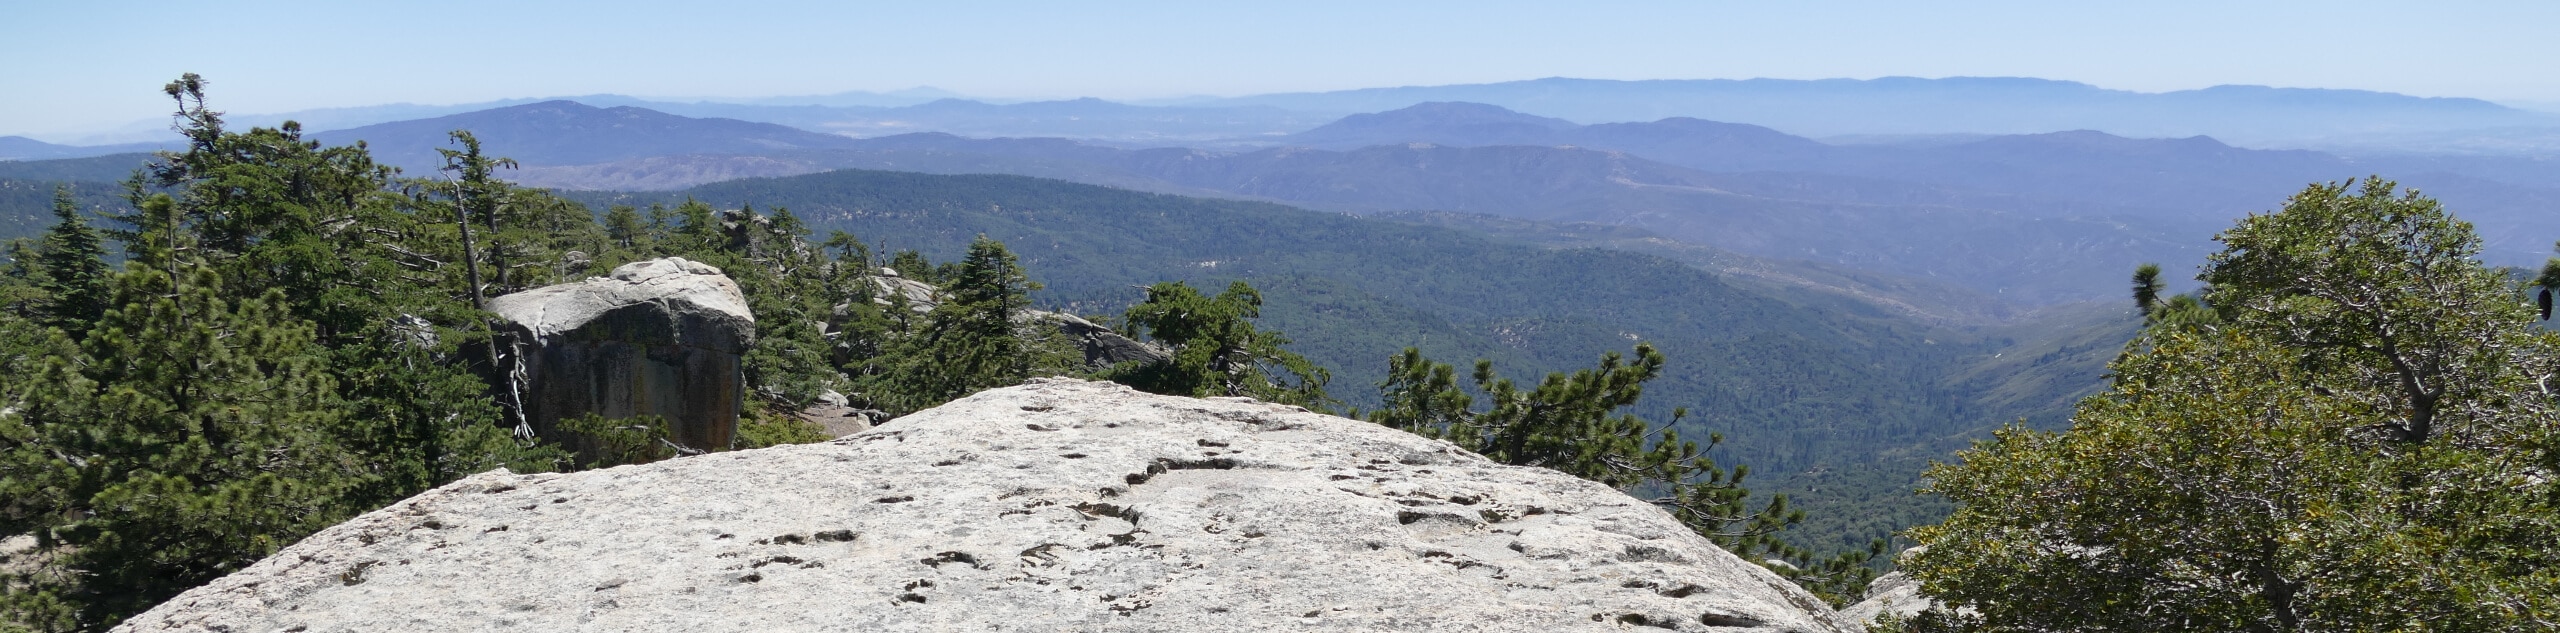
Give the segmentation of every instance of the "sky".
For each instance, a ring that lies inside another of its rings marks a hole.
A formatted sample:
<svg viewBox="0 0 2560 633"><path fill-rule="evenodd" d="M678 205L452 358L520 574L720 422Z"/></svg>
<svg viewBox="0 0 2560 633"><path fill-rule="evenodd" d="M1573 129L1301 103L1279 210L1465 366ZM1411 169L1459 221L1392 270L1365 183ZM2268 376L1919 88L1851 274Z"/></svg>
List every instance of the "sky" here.
<svg viewBox="0 0 2560 633"><path fill-rule="evenodd" d="M0 0L0 133L60 140L163 117L171 107L157 89L183 72L204 75L215 108L241 114L396 103L449 104L516 98L611 93L655 98L726 99L933 87L968 95L1004 99L1094 97L1121 100L1503 81L1558 76L1611 79L1822 78L2017 76L2079 81L2109 88L2154 92L2233 84L2376 90L2423 96L2472 97L2559 110L2560 1L2472 0L2455 2L2273 1L2024 2L2020 1L1352 2L998 2L959 0L908 3L725 1L168 2Z"/></svg>

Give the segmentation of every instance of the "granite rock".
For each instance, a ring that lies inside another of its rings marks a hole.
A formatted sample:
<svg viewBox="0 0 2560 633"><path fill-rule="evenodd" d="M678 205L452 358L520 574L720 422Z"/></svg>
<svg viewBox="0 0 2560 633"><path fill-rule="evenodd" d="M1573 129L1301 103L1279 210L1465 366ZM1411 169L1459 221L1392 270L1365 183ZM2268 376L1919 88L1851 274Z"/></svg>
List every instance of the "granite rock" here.
<svg viewBox="0 0 2560 633"><path fill-rule="evenodd" d="M830 442L704 455L572 474L481 473L327 529L239 572L184 594L124 623L122 631L1267 631L1508 631L1627 630L1839 632L1859 630L1801 589L1687 531L1664 512L1612 489L1543 469L1498 465L1449 444L1362 422L1238 398L1207 400L1145 394L1109 383L1048 379L978 394Z"/></svg>
<svg viewBox="0 0 2560 633"><path fill-rule="evenodd" d="M1151 364L1171 360L1171 352L1160 346L1136 340L1072 314L1034 310L1023 313L1028 321L1054 325L1061 334L1071 338L1083 354L1085 364L1089 369L1099 370L1123 363Z"/></svg>
<svg viewBox="0 0 2560 633"><path fill-rule="evenodd" d="M738 286L715 267L674 257L625 264L606 276L494 297L487 305L509 325L510 344L504 371L522 392L525 417L536 433L574 448L583 448L579 439L559 428L559 422L594 412L610 419L652 414L666 419L673 441L693 449L721 449L731 444L744 397L742 357L754 337L754 319Z"/></svg>

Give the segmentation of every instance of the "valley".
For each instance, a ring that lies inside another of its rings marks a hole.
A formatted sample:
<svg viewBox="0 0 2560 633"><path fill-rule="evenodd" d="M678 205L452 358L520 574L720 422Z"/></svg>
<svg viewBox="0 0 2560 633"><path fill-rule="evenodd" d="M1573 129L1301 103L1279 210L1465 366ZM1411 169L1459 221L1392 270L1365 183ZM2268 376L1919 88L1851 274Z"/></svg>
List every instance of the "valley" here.
<svg viewBox="0 0 2560 633"><path fill-rule="evenodd" d="M1297 96L1264 103L1148 108L1098 102L993 106L943 101L897 106L692 105L605 99L544 101L316 132L322 143L366 142L376 159L412 175L434 174L448 131L465 128L523 167L500 175L583 202L590 212L701 201L722 208L789 209L818 231L847 230L880 253L911 249L947 261L981 234L1008 243L1043 289L1032 296L1047 308L1107 318L1141 299L1136 287L1171 279L1206 288L1245 280L1267 297L1263 322L1293 338L1292 348L1334 371L1333 393L1351 407L1374 407L1386 357L1409 345L1445 362L1489 358L1508 375L1531 376L1587 365L1601 352L1649 342L1673 363L1639 409L1656 420L1686 406L1685 436L1723 435L1718 462L1754 466L1756 491L1787 494L1813 516L1795 538L1844 549L1942 515L1943 504L1910 494L1921 468L2012 420L2058 428L2138 325L2121 285L2138 262L2192 269L2231 218L2270 207L2303 183L2396 169L2482 227L2490 261L2533 262L2560 231L2548 162L2530 158L2371 156L2238 148L2209 138L2143 139L2089 131L1815 140L1766 127L1685 117L1586 125L1480 103L1435 101L1335 118ZM129 153L0 163L0 234L35 234L53 183L72 182L84 208L117 209L117 182L145 158ZM899 124L830 124L830 109L858 108L944 131L902 134ZM1526 108L1545 102L1486 98ZM1027 131L1073 137L999 136Z"/></svg>

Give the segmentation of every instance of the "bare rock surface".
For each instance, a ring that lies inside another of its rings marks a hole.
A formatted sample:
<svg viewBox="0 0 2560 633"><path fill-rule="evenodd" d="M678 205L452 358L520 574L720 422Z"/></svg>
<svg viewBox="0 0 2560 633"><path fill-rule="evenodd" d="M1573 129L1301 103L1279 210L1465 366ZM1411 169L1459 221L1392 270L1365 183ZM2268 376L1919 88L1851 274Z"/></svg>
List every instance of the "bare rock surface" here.
<svg viewBox="0 0 2560 633"><path fill-rule="evenodd" d="M1841 617L1855 620L1863 626L1873 626L1883 615L1890 614L1900 618L1910 618L1933 607L1935 603L1921 593L1919 581L1902 572L1897 571L1882 575L1870 583L1861 602L1839 609ZM1914 555L1926 550L1926 545L1907 549L1896 555L1898 560L1907 561Z"/></svg>
<svg viewBox="0 0 2560 633"><path fill-rule="evenodd" d="M1051 379L975 395L832 442L706 455L574 474L480 474L327 529L262 561L129 620L120 631L1370 631L1739 630L1819 633L1858 630L1806 593L1685 530L1662 511L1608 488L1543 469L1501 466L1450 445L1362 422L1247 400L1156 397L1106 383Z"/></svg>
<svg viewBox="0 0 2560 633"><path fill-rule="evenodd" d="M882 268L883 274L868 277L878 290L878 294L873 300L877 305L892 306L892 297L903 298L912 312L923 313L929 312L943 301L939 290L927 283L899 276L894 269Z"/></svg>
<svg viewBox="0 0 2560 633"><path fill-rule="evenodd" d="M523 390L524 413L536 432L576 448L581 442L557 429L559 422L594 412L610 419L652 414L664 418L675 441L695 449L725 449L733 439L744 392L742 356L754 337L754 318L738 285L715 267L674 257L623 264L609 275L491 298L487 307L509 323L513 338L510 373Z"/></svg>
<svg viewBox="0 0 2560 633"><path fill-rule="evenodd" d="M1903 618L1912 617L1931 607L1933 603L1919 593L1919 582L1900 572L1892 572L1879 577L1871 583L1862 601L1839 610L1840 617L1858 621L1862 625L1871 625L1887 613Z"/></svg>
<svg viewBox="0 0 2560 633"><path fill-rule="evenodd" d="M875 421L885 418L885 413L877 410L862 409L851 406L848 397L836 391L829 390L822 393L815 402L793 415L797 418L818 425L829 437L839 437L868 430L875 426Z"/></svg>
<svg viewBox="0 0 2560 633"><path fill-rule="evenodd" d="M1163 362L1171 359L1172 353L1161 346L1132 339L1113 330L1072 314L1032 310L1025 313L1027 320L1055 325L1061 334L1072 338L1083 354L1086 366L1097 370L1123 363L1133 362L1142 364Z"/></svg>
<svg viewBox="0 0 2560 633"><path fill-rule="evenodd" d="M615 310L642 303L682 303L750 323L754 320L737 285L717 268L678 257L671 257L624 264L605 277L591 278L580 282L547 286L490 299L488 309L542 337L556 335L582 328Z"/></svg>

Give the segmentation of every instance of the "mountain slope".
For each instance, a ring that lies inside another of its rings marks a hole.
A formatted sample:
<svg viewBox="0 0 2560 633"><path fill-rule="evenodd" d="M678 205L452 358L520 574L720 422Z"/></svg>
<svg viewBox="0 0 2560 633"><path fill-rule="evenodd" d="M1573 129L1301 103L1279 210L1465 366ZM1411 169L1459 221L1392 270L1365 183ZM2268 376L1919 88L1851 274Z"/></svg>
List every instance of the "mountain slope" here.
<svg viewBox="0 0 2560 633"><path fill-rule="evenodd" d="M125 153L76 158L28 161L0 161L0 178L27 180L106 183L121 182L153 158L150 154Z"/></svg>
<svg viewBox="0 0 2560 633"><path fill-rule="evenodd" d="M1932 517L1908 498L1912 455L1933 455L1985 425L2023 415L2051 419L2036 407L2064 398L2074 385L2003 379L2010 367L1968 370L2010 349L2035 343L1886 306L1848 293L1815 290L1638 253L1594 248L1543 248L1459 231L1250 202L1170 196L1011 176L952 176L852 171L723 183L668 193L576 192L587 203L672 204L689 197L724 206L789 207L821 231L846 228L884 252L911 247L950 260L980 233L1007 241L1046 288L1036 297L1041 304L1088 314L1114 314L1140 298L1135 286L1175 278L1213 289L1244 279L1264 290L1264 322L1299 341L1291 347L1336 370L1334 392L1356 404L1373 403L1385 356L1410 345L1447 362L1489 357L1505 375L1531 380L1545 372L1590 366L1599 354L1648 341L1673 359L1663 378L1648 390L1646 411L1662 420L1675 405L1692 408L1683 433L1723 432L1732 439L1717 458L1758 467L1761 489L1796 491L1800 505L1862 520L1830 527L1822 539L1855 542ZM0 208L22 234L40 229L50 184L0 185ZM112 204L111 187L83 191L84 203ZM2004 395L1975 385L2026 385L2026 397ZM1839 506L1852 489L1870 506ZM1859 472L1856 485L1839 483L1841 472ZM1944 378L1957 375L1982 377L1962 384Z"/></svg>
<svg viewBox="0 0 2560 633"><path fill-rule="evenodd" d="M1372 112L1437 101L1475 102L1588 123L1659 120L1674 117L1746 122L1805 136L1962 133L2027 134L2089 128L2123 136L2172 137L2207 135L2255 144L2307 142L2342 136L2520 126L2560 127L2560 118L2472 99L2415 97L2366 91L2227 86L2162 93L2111 90L2074 82L2024 78L1978 77L1922 78L1890 77L1867 80L1661 80L1627 81L1557 78L1484 84L1379 88L1315 93L1289 93L1194 101L1198 105L1260 105L1307 111Z"/></svg>
<svg viewBox="0 0 2560 633"><path fill-rule="evenodd" d="M400 166L415 174L430 171L442 161L436 149L453 147L446 136L454 130L470 130L483 143L486 153L532 164L584 164L680 154L751 154L796 150L850 147L851 139L778 125L725 119L683 117L635 107L598 108L570 101L550 101L432 118L379 124L313 134L312 138L331 145L366 141L378 162Z"/></svg>
<svg viewBox="0 0 2560 633"><path fill-rule="evenodd" d="M116 154L147 152L169 148L177 143L171 142L152 142L81 146L51 144L20 136L0 136L0 163L19 161L38 161L82 158Z"/></svg>
<svg viewBox="0 0 2560 633"><path fill-rule="evenodd" d="M1568 121L1522 114L1495 106L1460 102L1431 102L1379 113L1350 115L1314 129L1283 137L1285 143L1291 145L1353 147L1406 142L1421 142L1468 145L1490 145L1549 144L1558 132L1580 126Z"/></svg>
<svg viewBox="0 0 2560 633"><path fill-rule="evenodd" d="M1349 150L1273 148L1240 152L1176 148L1130 150L1061 139L969 139L938 133L854 140L757 124L553 102L370 129L402 139L375 144L417 174L432 167L446 128L472 126L491 136L492 153L520 158L528 168L507 174L529 185L587 188L668 189L733 178L785 176L845 167L941 173L1014 173L1170 193L1266 200L1340 211L1435 210L1641 227L1665 238L1762 255L1900 272L1952 282L2021 305L2110 297L2125 269L2149 260L2180 270L2199 262L2208 236L2242 214L2268 209L2308 182L2357 178L2385 167L2314 152L2242 149L2207 138L2135 139L2082 131L1920 144L1833 146L1759 127L1689 119L1581 126L1480 104L1439 103L1344 119L1291 141L1326 140ZM2503 181L2424 172L2403 180L2442 198L2480 226L2494 264L2537 263L2560 228L2545 202L2560 193ZM1132 107L1095 101L994 106L946 100L909 109L920 111L1127 114ZM2536 174L2543 166L2519 163L2509 174ZM2477 168L2477 161L2436 165Z"/></svg>
<svg viewBox="0 0 2560 633"><path fill-rule="evenodd" d="M2189 262L2209 229L2175 231L2096 209L2075 214L2053 213L2060 204L1895 181L1801 173L1717 173L1694 171L1616 152L1564 147L1396 145L1341 151L1282 148L1236 154L1183 149L1117 150L1052 139L964 139L934 134L859 140L860 150L793 153L794 164L766 174L840 167L947 173L1015 173L1165 192L1277 201L1329 210L1364 212L1427 210L1482 213L1553 222L1584 222L1642 227L1664 237L1770 257L1814 260L1940 279L2027 304L2090 297L2140 261ZM529 184L557 184L558 171L532 170ZM606 168L588 167L574 175L584 184L595 182Z"/></svg>
<svg viewBox="0 0 2560 633"><path fill-rule="evenodd" d="M1172 278L1210 288L1245 279L1264 292L1264 324L1288 333L1298 351L1336 371L1332 391L1356 404L1370 403L1387 355L1410 345L1446 362L1491 357L1502 374L1520 378L1590 365L1601 352L1652 342L1672 359L1662 379L1648 387L1644 410L1662 420L1675 405L1691 408L1684 436L1720 432L1730 439L1716 459L1753 465L1759 489L1792 493L1800 505L1836 518L1810 536L1825 543L1855 543L1936 517L1909 493L1920 466L2002 422L2025 416L2052 425L2075 396L2095 386L2096 366L2112 354L2053 354L2065 345L2023 338L2015 328L1954 328L1867 301L1724 274L1649 255L1592 248L1548 249L1451 230L1247 202L1158 195L1022 177L845 171L714 184L671 193L574 192L592 205L672 203L689 197L723 206L787 207L819 231L846 229L883 251L914 248L940 259L955 258L975 235L1004 239L1044 288L1036 302L1088 314L1113 314L1140 298L1137 286ZM2074 332L2124 320L2113 315L2080 315L2043 329ZM1996 362L2015 349L2036 351L2030 362ZM2008 372L2034 372L2059 378L2012 377Z"/></svg>
<svg viewBox="0 0 2560 633"><path fill-rule="evenodd" d="M1949 395L1897 392L1943 362L1972 353L1950 333L1874 305L1808 307L1672 260L1600 249L1548 249L1491 241L1469 233L1251 203L1155 195L1028 178L843 171L776 179L756 179L708 185L670 194L578 194L593 203L658 203L689 198L725 205L789 208L818 230L843 229L890 249L917 248L942 258L955 255L978 233L1006 240L1045 284L1043 303L1108 313L1139 298L1131 286L1170 277L1220 285L1227 279L1269 281L1282 327L1305 340L1372 341L1377 347L1323 359L1341 369L1354 394L1378 376L1385 356L1406 343L1362 333L1364 320L1342 320L1324 310L1281 307L1312 293L1431 315L1413 330L1459 332L1442 357L1505 354L1544 369L1585 364L1599 351L1651 339L1688 357L1668 381L1699 395L1711 390L1753 395L1732 398L1689 398L1708 417L1748 426L1787 407L1744 407L1743 401L1860 402L1870 407L1822 415L1841 420L1910 417L1910 407L1885 403L1899 397L1914 405ZM1863 377L1850 383L1773 381L1740 378L1749 372ZM1837 384L1842 391L1803 399L1780 394L1817 389L1811 384Z"/></svg>
<svg viewBox="0 0 2560 633"><path fill-rule="evenodd" d="M78 147L51 144L20 136L0 136L0 161L39 160L75 157Z"/></svg>

